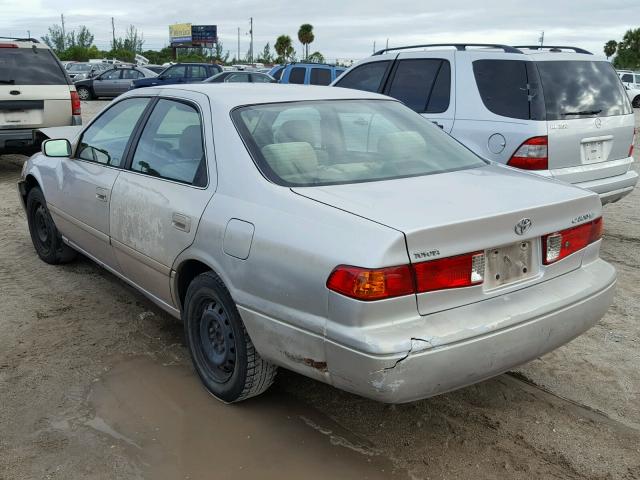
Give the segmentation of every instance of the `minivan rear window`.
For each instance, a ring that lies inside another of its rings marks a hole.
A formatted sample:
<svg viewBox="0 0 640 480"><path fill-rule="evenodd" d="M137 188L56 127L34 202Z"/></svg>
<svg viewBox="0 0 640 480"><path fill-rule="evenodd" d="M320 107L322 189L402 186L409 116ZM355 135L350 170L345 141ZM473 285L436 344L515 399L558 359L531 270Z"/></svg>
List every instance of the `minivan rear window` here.
<svg viewBox="0 0 640 480"><path fill-rule="evenodd" d="M36 48L2 48L0 51L0 84L21 85L64 85L68 84L67 77L58 61L52 52L48 49Z"/></svg>
<svg viewBox="0 0 640 480"><path fill-rule="evenodd" d="M632 112L627 96L614 68L609 62L601 61L537 61L536 64L540 75L544 96L547 120L566 120L590 115L609 116L628 114Z"/></svg>

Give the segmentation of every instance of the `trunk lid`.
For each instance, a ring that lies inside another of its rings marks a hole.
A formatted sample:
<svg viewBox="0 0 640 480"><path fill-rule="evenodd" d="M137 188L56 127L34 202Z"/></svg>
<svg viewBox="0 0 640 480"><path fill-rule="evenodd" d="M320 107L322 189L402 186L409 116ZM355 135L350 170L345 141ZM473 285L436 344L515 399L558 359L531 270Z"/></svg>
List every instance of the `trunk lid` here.
<svg viewBox="0 0 640 480"><path fill-rule="evenodd" d="M292 188L295 193L368 219L395 229L404 233L410 262L415 263L477 251L487 251L496 247L508 246L524 240L530 241L535 268L525 280L527 286L578 267L581 261L558 262L549 273L540 264L540 236L570 227L576 218L595 218L601 214L600 198L593 193L533 174L520 172L506 167L493 165L485 167L440 174L376 182L316 187ZM425 314L445 308L473 302L510 291L512 284L490 289L492 284L418 294L418 311ZM532 225L524 235L517 235L514 226L524 218L530 218Z"/></svg>
<svg viewBox="0 0 640 480"><path fill-rule="evenodd" d="M627 158L633 135L634 123L633 114L624 90L615 71L609 62L573 59L536 61L543 93L547 119L549 167L551 171L573 167L586 167L575 171L568 179L562 172L558 172L562 179L574 183L583 182L625 173L628 168L628 163L609 162Z"/></svg>

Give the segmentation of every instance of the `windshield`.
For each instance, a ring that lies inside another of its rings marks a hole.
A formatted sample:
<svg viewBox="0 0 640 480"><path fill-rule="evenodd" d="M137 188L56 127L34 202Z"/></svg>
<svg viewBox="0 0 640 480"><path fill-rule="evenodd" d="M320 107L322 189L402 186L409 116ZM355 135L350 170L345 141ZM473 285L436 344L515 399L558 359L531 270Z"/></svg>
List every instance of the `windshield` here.
<svg viewBox="0 0 640 480"><path fill-rule="evenodd" d="M35 48L0 48L0 84L27 85L64 85L68 83L66 74L53 53L49 49Z"/></svg>
<svg viewBox="0 0 640 480"><path fill-rule="evenodd" d="M628 114L632 113L630 105L621 83L611 63L601 61L536 61L541 80L546 110L546 120L566 120L590 115L609 116Z"/></svg>
<svg viewBox="0 0 640 480"><path fill-rule="evenodd" d="M277 184L289 186L311 186L363 182L432 174L483 166L485 162L425 119L398 102L385 100L329 100L256 105L238 108L232 112L232 117L256 164L266 177Z"/></svg>
<svg viewBox="0 0 640 480"><path fill-rule="evenodd" d="M70 72L86 72L90 70L92 65L88 64L74 63L76 64L72 64L66 69Z"/></svg>

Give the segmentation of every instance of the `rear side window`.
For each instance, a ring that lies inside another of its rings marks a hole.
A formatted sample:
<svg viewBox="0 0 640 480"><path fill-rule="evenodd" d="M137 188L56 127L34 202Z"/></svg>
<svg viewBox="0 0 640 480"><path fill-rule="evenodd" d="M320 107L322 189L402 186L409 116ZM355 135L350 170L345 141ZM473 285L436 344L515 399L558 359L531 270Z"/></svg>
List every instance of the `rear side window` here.
<svg viewBox="0 0 640 480"><path fill-rule="evenodd" d="M19 85L64 85L68 84L67 77L58 61L52 52L48 49L36 48L0 48L0 84Z"/></svg>
<svg viewBox="0 0 640 480"><path fill-rule="evenodd" d="M626 74L622 75L621 79L623 82L632 83L633 83L633 75L631 74Z"/></svg>
<svg viewBox="0 0 640 480"><path fill-rule="evenodd" d="M331 82L331 70L324 68L312 68L310 78L310 84L315 85L329 85Z"/></svg>
<svg viewBox="0 0 640 480"><path fill-rule="evenodd" d="M473 62L473 69L476 82L482 100L486 108L495 114L511 118L531 120L544 120L544 106L537 73L530 62L515 60L478 60Z"/></svg>
<svg viewBox="0 0 640 480"><path fill-rule="evenodd" d="M613 67L609 62L601 61L540 61L536 63L540 75L546 108L547 120L573 119L591 115L606 116L613 116L633 113L631 107L623 87Z"/></svg>
<svg viewBox="0 0 640 480"><path fill-rule="evenodd" d="M200 78L205 78L208 76L207 69L203 66L196 65L192 65L190 68L190 73L191 77Z"/></svg>
<svg viewBox="0 0 640 480"><path fill-rule="evenodd" d="M299 67L295 67L291 69L289 76L289 83L298 84L304 84L304 82L306 70L307 69Z"/></svg>
<svg viewBox="0 0 640 480"><path fill-rule="evenodd" d="M165 72L161 75L164 77L169 78L185 78L186 76L186 66L184 65L176 65L178 66L173 66L164 71Z"/></svg>
<svg viewBox="0 0 640 480"><path fill-rule="evenodd" d="M388 91L389 95L403 102L410 108L419 113L442 113L448 109L449 103L451 78L449 62L441 59L412 59L399 61L396 68Z"/></svg>
<svg viewBox="0 0 640 480"><path fill-rule="evenodd" d="M372 92L378 92L382 85L385 74L390 63L389 61L381 61L379 62L372 62L359 66L348 72L335 85L339 87L348 88Z"/></svg>

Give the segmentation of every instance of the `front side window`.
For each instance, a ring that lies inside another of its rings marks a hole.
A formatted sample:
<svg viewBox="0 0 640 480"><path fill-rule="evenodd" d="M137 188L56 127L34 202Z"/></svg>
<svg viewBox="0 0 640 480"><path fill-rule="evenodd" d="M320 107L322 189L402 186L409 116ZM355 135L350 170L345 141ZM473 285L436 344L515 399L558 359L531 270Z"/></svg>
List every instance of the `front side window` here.
<svg viewBox="0 0 640 480"><path fill-rule="evenodd" d="M138 121L149 102L149 98L133 98L118 102L112 106L99 117L84 131L77 150L77 157L84 160L93 161L101 164L118 167L122 166L122 162L128 141Z"/></svg>
<svg viewBox="0 0 640 480"><path fill-rule="evenodd" d="M373 62L358 66L341 77L340 81L335 84L339 87L349 88L377 93L380 89L388 67L390 63L389 61L381 61L379 62Z"/></svg>
<svg viewBox="0 0 640 480"><path fill-rule="evenodd" d="M186 76L186 66L184 65L176 65L178 66L173 66L167 69L162 75L163 77L168 78L185 78Z"/></svg>
<svg viewBox="0 0 640 480"><path fill-rule="evenodd" d="M121 70L113 70L105 73L99 78L102 80L115 80L120 79L121 74Z"/></svg>
<svg viewBox="0 0 640 480"><path fill-rule="evenodd" d="M432 174L484 166L485 162L440 130L398 102L387 100L328 100L257 105L238 108L232 112L233 120L259 169L270 180L277 184L289 186L312 186L374 181Z"/></svg>
<svg viewBox="0 0 640 480"><path fill-rule="evenodd" d="M202 187L207 184L206 166L203 143L201 118L197 109L192 105L172 100L160 99L156 105L145 126L135 151L131 167L133 171L170 180Z"/></svg>
<svg viewBox="0 0 640 480"><path fill-rule="evenodd" d="M419 113L441 113L448 110L450 90L450 69L449 62L441 59L406 59L398 62L388 93L391 96L401 101L410 108Z"/></svg>
<svg viewBox="0 0 640 480"><path fill-rule="evenodd" d="M290 70L289 79L289 83L296 84L304 84L305 78L306 69L301 67L295 67Z"/></svg>
<svg viewBox="0 0 640 480"><path fill-rule="evenodd" d="M312 68L310 76L310 84L315 85L321 85L325 86L330 84L332 80L331 79L331 70L326 68Z"/></svg>
<svg viewBox="0 0 640 480"><path fill-rule="evenodd" d="M252 81L255 83L269 83L271 82L271 78L269 76L261 74L254 74L256 73L252 74Z"/></svg>
<svg viewBox="0 0 640 480"><path fill-rule="evenodd" d="M546 109L547 120L569 120L591 115L604 116L613 116L633 113L631 107L623 87L612 65L605 61L537 61L536 64L540 75Z"/></svg>

